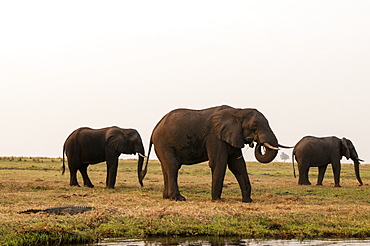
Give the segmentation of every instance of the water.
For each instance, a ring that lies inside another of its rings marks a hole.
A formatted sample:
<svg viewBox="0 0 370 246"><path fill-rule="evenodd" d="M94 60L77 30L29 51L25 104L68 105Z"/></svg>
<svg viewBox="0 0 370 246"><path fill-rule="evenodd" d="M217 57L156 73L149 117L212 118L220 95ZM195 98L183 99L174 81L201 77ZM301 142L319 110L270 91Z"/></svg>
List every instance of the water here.
<svg viewBox="0 0 370 246"><path fill-rule="evenodd" d="M185 246L207 246L222 245L233 246L237 245L252 246L266 246L270 245L293 246L305 246L309 245L316 246L342 246L346 245L351 246L361 246L370 245L370 239L363 240L353 239L334 239L312 240L306 240L302 241L298 240L276 240L254 239L246 239L224 238L211 237L207 238L170 238L140 239L106 239L99 243L89 245L94 246L155 246L159 245L164 246L172 245Z"/></svg>

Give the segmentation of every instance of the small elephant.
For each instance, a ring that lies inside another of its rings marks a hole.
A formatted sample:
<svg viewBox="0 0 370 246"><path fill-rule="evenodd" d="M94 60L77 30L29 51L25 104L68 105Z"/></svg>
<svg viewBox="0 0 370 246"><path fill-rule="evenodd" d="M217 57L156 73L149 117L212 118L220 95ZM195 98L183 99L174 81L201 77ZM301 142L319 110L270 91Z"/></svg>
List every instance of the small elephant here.
<svg viewBox="0 0 370 246"><path fill-rule="evenodd" d="M177 109L170 112L161 119L152 132L148 154L149 155L153 143L158 159L160 160L164 179L164 185L163 198L168 199L182 201L187 200L180 193L178 185L178 172L182 164L191 165L209 160L209 164L212 174L212 199L217 200L221 199L224 178L227 166L236 178L239 184L242 194L242 202L253 202L250 196L251 192L251 186L241 149L247 144L253 147L255 141L257 144L255 155L257 160L264 163L271 162L276 156L278 152L278 147L282 147L271 129L267 120L262 113L255 109L239 109L228 106L218 106L201 110L181 109ZM144 169L142 179L144 178L146 172L148 161L147 161ZM264 148L264 153L260 150Z"/></svg>
<svg viewBox="0 0 370 246"><path fill-rule="evenodd" d="M340 139L336 137L321 137L305 136L295 146L293 150L293 169L294 167L294 157L298 163L299 175L299 179L298 184L303 185L311 185L308 178L309 167L318 167L318 176L317 185L322 185L323 178L328 165L331 163L334 175L335 186L340 188L340 176L341 166L340 161L343 155L348 159L351 158L354 162L354 166L356 177L361 186L363 184L359 172L359 166L361 159L360 160L352 142L348 139L344 138Z"/></svg>
<svg viewBox="0 0 370 246"><path fill-rule="evenodd" d="M106 161L107 168L106 187L112 189L115 187L118 165L118 159L121 153L126 154L134 154L138 153L138 170L142 170L142 167L145 155L144 149L140 135L135 129L123 129L115 126L99 129L93 129L86 127L79 128L72 132L66 140L63 147L63 175L65 171L64 154L65 153L68 159L68 165L70 172L70 186L79 186L76 175L78 169L83 177L84 186L93 188L94 186L88 176L87 169L90 164L95 164Z"/></svg>

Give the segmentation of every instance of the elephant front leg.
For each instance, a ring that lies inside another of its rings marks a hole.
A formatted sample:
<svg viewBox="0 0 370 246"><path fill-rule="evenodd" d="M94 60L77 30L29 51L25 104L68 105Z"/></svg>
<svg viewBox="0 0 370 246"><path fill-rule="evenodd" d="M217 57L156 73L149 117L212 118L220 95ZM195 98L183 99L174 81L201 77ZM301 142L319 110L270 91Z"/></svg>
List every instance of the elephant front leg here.
<svg viewBox="0 0 370 246"><path fill-rule="evenodd" d="M120 153L107 147L105 149L105 156L107 168L106 184L106 188L110 189L114 189L114 188L116 181L118 166L118 159L120 155Z"/></svg>
<svg viewBox="0 0 370 246"><path fill-rule="evenodd" d="M224 178L226 170L226 166L227 166L226 160L224 161L219 161L209 160L209 165L211 169L212 175L212 199L213 201L217 200L221 200L221 196L223 187Z"/></svg>
<svg viewBox="0 0 370 246"><path fill-rule="evenodd" d="M114 189L114 188L116 181L118 166L118 158L117 160L113 160L109 161L107 159L107 171L106 184L106 188L110 189Z"/></svg>
<svg viewBox="0 0 370 246"><path fill-rule="evenodd" d="M335 187L341 187L340 184L340 176L341 168L340 161L333 161L332 165L333 173L334 177Z"/></svg>
<svg viewBox="0 0 370 246"><path fill-rule="evenodd" d="M229 158L229 168L236 178L239 184L242 194L242 202L244 202L248 203L252 202L251 195L251 185L248 174L246 166L244 159L241 155L241 152L240 154L241 158L236 156Z"/></svg>

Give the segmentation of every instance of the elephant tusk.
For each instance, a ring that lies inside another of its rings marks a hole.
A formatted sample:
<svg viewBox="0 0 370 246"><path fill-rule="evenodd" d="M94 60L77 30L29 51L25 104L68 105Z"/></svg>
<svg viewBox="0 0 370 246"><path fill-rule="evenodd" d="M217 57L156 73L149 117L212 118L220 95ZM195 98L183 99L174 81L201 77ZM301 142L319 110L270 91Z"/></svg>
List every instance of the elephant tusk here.
<svg viewBox="0 0 370 246"><path fill-rule="evenodd" d="M294 146L286 146L279 144L278 143L278 147L290 149L288 148L294 148Z"/></svg>
<svg viewBox="0 0 370 246"><path fill-rule="evenodd" d="M359 158L356 159L359 161L363 162L365 161Z"/></svg>
<svg viewBox="0 0 370 246"><path fill-rule="evenodd" d="M272 146L271 145L267 143L263 143L264 146L270 149L275 150L281 150L279 148Z"/></svg>
<svg viewBox="0 0 370 246"><path fill-rule="evenodd" d="M147 158L146 156L138 152L137 152L140 157Z"/></svg>

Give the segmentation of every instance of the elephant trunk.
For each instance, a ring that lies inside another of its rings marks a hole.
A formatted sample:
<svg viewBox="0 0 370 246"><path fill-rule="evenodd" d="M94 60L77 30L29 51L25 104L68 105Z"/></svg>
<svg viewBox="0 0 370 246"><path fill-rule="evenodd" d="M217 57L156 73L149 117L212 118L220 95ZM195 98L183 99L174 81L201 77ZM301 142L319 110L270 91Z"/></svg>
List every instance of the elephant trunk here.
<svg viewBox="0 0 370 246"><path fill-rule="evenodd" d="M137 168L138 174L138 179L141 186L143 186L142 178L143 174L142 173L142 169L144 161L144 157L141 155L139 155L138 158L138 164Z"/></svg>
<svg viewBox="0 0 370 246"><path fill-rule="evenodd" d="M148 152L148 156L146 157L143 155L139 155L138 166L138 176L140 185L143 187L143 180L146 175L147 171L148 163L151 150L152 144L152 142L150 142L150 144ZM144 170L142 170L144 159L145 158L146 158L146 162L145 165ZM142 159L142 160L140 159L141 157Z"/></svg>
<svg viewBox="0 0 370 246"><path fill-rule="evenodd" d="M65 171L65 143L63 146L63 152L62 156L63 154L62 163L62 175L64 175Z"/></svg>
<svg viewBox="0 0 370 246"><path fill-rule="evenodd" d="M355 174L358 181L361 187L363 184L363 183L360 177L359 166L360 163L359 160L354 160L354 164Z"/></svg>
<svg viewBox="0 0 370 246"><path fill-rule="evenodd" d="M265 147L265 152L263 155L262 150L262 146L264 146L264 145L260 143L256 146L255 151L255 156L258 161L262 163L268 163L272 161L277 156L278 150L272 149L267 147L266 149Z"/></svg>
<svg viewBox="0 0 370 246"><path fill-rule="evenodd" d="M138 163L137 167L138 179L141 186L143 186L142 180L145 175L145 173L143 176L143 172L142 170L145 157L146 158L144 149L142 146L138 152L137 150L138 158Z"/></svg>
<svg viewBox="0 0 370 246"><path fill-rule="evenodd" d="M272 131L271 132L271 133L267 135L268 134L263 134L262 136L258 136L257 143L258 141L258 143L255 149L255 156L258 161L262 163L268 163L274 160L278 153L278 148L277 148L279 145L277 139ZM262 147L264 147L264 153L262 153Z"/></svg>

